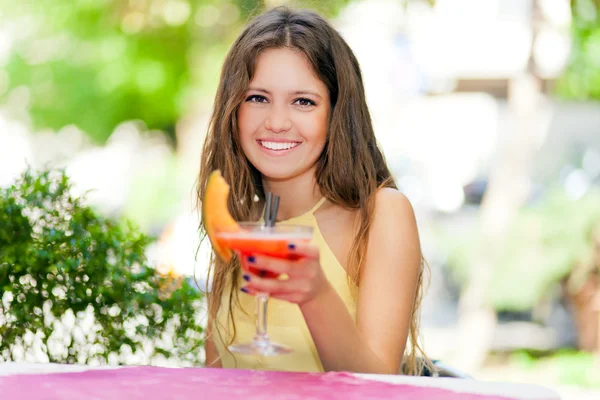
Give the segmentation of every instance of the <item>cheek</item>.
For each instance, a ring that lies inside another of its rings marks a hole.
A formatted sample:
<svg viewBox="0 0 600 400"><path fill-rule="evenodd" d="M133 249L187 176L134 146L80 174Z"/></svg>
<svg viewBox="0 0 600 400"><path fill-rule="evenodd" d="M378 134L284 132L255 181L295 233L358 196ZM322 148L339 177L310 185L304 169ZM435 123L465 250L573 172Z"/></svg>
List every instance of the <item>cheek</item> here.
<svg viewBox="0 0 600 400"><path fill-rule="evenodd" d="M327 113L320 113L307 121L303 130L315 143L323 144L325 143L328 130L328 125L329 121Z"/></svg>
<svg viewBox="0 0 600 400"><path fill-rule="evenodd" d="M260 113L245 106L242 104L239 109L237 115L237 119L238 129L242 138L247 137L253 134L260 125L261 125L262 121Z"/></svg>

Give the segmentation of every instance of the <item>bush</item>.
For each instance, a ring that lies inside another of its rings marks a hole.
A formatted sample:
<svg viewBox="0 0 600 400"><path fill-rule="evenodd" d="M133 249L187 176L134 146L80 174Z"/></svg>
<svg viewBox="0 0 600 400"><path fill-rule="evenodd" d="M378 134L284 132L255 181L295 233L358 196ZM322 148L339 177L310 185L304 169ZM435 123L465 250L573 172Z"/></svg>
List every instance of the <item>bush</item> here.
<svg viewBox="0 0 600 400"><path fill-rule="evenodd" d="M146 263L144 251L152 240L128 223L102 217L84 203L84 199L71 196L71 185L65 171L49 170L35 172L28 170L9 188L0 190L0 361L39 360L65 363L111 363L151 362L164 357L185 364L200 363L202 341L202 329L198 317L202 295L184 280L162 275Z"/></svg>

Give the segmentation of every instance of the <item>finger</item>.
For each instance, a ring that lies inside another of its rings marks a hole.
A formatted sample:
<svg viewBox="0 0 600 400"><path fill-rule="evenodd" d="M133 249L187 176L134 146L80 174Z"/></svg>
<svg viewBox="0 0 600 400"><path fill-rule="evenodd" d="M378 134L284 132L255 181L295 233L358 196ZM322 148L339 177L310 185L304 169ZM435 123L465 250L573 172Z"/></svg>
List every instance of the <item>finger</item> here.
<svg viewBox="0 0 600 400"><path fill-rule="evenodd" d="M269 293L269 297L273 299L283 300L288 302L297 304L303 301L304 297L303 293ZM248 295L255 296L260 293L260 292L246 286L239 289L244 293Z"/></svg>
<svg viewBox="0 0 600 400"><path fill-rule="evenodd" d="M279 295L293 293L298 293L302 294L307 293L310 289L309 283L305 280L283 280L264 278L255 275L245 274L244 278L248 283L244 286L248 291L269 293L271 295Z"/></svg>
<svg viewBox="0 0 600 400"><path fill-rule="evenodd" d="M248 286L244 286L240 288L240 291L246 294L254 296L258 293L252 289L247 287Z"/></svg>
<svg viewBox="0 0 600 400"><path fill-rule="evenodd" d="M269 275L269 273L277 277L281 275L286 275L289 277L295 276L298 270L298 265L299 261L294 261L266 256L258 255L254 255L247 257L246 262L248 266L252 268L251 273L260 277L265 277ZM256 270L260 271L257 273L253 272Z"/></svg>
<svg viewBox="0 0 600 400"><path fill-rule="evenodd" d="M286 301L288 302L297 304L302 302L304 298L303 294L297 293L283 293L279 294L275 293L276 294L271 294L270 297L276 299Z"/></svg>
<svg viewBox="0 0 600 400"><path fill-rule="evenodd" d="M320 253L318 247L308 243L290 241L288 244L288 249L292 255L299 256L297 257L304 258L314 260L319 260Z"/></svg>
<svg viewBox="0 0 600 400"><path fill-rule="evenodd" d="M289 260L258 255L248 257L247 262L248 266L252 267L249 272L249 273L263 277L275 278L279 277L285 279L305 278L314 276L315 268L320 268L317 260L303 257L297 260Z"/></svg>

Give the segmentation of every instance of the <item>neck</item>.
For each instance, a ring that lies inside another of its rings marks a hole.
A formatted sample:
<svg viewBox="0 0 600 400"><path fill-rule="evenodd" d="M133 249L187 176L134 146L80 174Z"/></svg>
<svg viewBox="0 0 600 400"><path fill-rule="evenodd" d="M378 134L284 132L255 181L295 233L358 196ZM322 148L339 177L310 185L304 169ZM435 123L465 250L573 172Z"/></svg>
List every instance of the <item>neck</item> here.
<svg viewBox="0 0 600 400"><path fill-rule="evenodd" d="M263 185L265 192L270 192L281 197L277 215L277 220L280 221L289 219L301 215L311 209L322 197L322 195L316 182L315 171L312 169L302 174L290 179L282 180L273 180L263 177Z"/></svg>

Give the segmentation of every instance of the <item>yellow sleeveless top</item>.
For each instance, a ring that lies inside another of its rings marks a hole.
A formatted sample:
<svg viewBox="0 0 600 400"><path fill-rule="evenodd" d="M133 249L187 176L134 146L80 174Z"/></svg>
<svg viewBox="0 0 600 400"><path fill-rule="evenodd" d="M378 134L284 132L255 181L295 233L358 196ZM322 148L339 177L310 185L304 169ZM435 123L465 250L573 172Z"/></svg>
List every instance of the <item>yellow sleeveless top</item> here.
<svg viewBox="0 0 600 400"><path fill-rule="evenodd" d="M291 347L292 353L274 356L261 356L233 354L226 349L233 330L228 315L230 290L225 290L214 326L213 339L218 351L223 367L229 368L313 372L323 372L323 367L307 326L298 305L276 299L270 299L267 311L267 333L272 341ZM325 241L319 229L314 213L327 199L323 198L309 211L299 216L277 223L309 226L313 228L313 237L311 243L319 248L321 266L327 278L347 307L352 317L356 319L356 305L347 282L347 274ZM235 343L249 343L254 337L256 328L255 297L239 291L240 309L234 300L232 313L235 324ZM241 287L243 280L239 278L235 290Z"/></svg>

